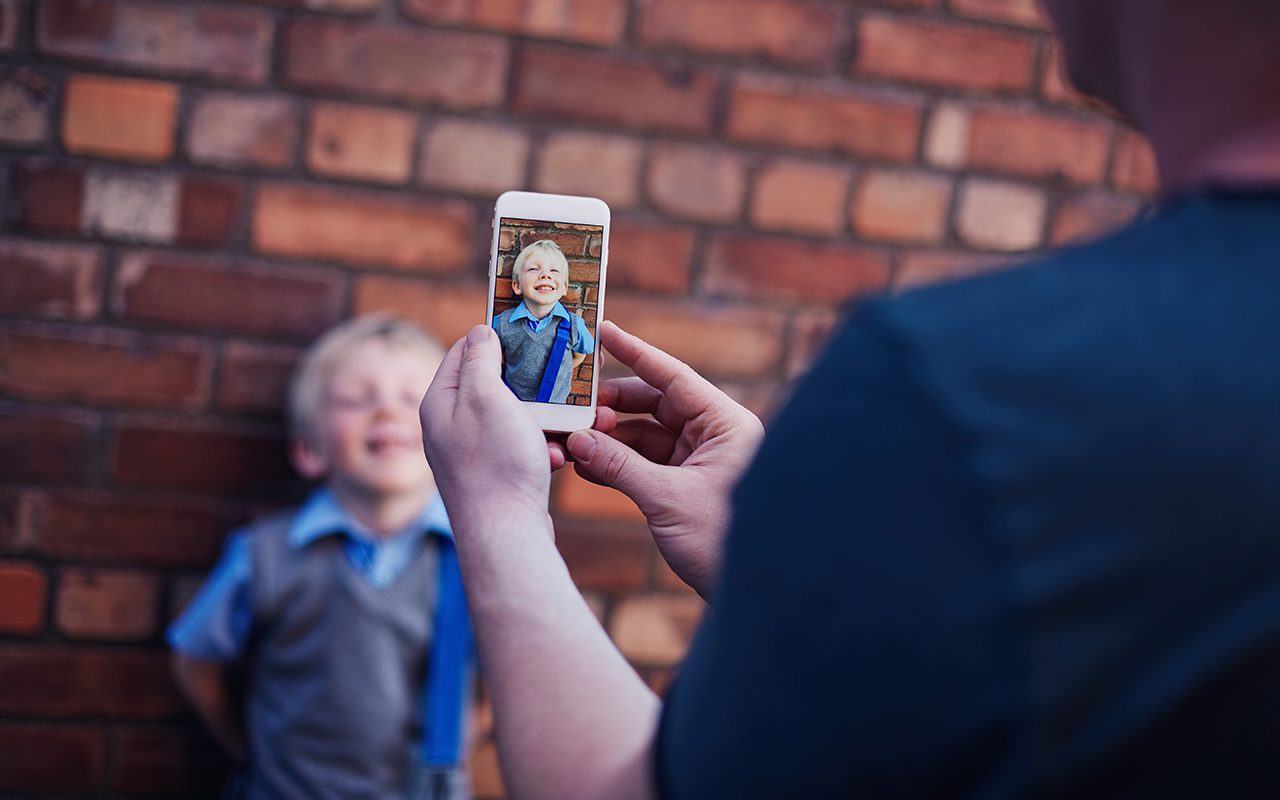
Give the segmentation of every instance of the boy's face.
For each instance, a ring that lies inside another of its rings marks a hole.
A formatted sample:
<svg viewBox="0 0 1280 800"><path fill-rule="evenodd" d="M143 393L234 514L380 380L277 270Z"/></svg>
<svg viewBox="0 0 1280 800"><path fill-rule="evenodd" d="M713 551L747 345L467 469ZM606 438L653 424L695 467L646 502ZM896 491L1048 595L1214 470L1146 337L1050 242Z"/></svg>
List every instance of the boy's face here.
<svg viewBox="0 0 1280 800"><path fill-rule="evenodd" d="M439 356L425 353L417 348L390 346L377 339L359 344L337 361L328 376L315 427L316 442L301 445L315 463L311 477L326 476L327 480L347 489L378 497L429 490L434 483L424 455L418 408L439 364Z"/></svg>
<svg viewBox="0 0 1280 800"><path fill-rule="evenodd" d="M516 294L522 296L526 303L549 306L557 302L565 295L567 288L567 277L564 264L552 254L542 251L535 251L527 257L517 274L513 276L513 289Z"/></svg>

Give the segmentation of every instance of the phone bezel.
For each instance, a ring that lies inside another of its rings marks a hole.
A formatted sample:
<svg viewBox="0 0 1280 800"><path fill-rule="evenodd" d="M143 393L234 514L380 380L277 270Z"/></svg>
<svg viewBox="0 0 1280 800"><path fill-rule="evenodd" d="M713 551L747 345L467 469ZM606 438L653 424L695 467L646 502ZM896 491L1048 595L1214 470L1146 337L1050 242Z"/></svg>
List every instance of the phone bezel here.
<svg viewBox="0 0 1280 800"><path fill-rule="evenodd" d="M599 226L603 229L600 263L596 326L597 334L604 317L610 230L610 210L605 202L596 198L515 191L508 191L497 198L492 224L486 323L492 326L498 265L499 225L502 218L529 219L551 222ZM521 401L529 409L545 432L569 432L590 428L595 421L598 385L601 372L602 349L597 344L591 385L590 405L583 406Z"/></svg>

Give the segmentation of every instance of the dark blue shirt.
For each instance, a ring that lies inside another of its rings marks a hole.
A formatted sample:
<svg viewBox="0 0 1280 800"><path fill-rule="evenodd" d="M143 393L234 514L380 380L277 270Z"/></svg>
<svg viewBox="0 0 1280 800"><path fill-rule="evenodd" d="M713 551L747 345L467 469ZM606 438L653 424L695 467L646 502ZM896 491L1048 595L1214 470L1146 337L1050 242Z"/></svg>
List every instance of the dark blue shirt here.
<svg viewBox="0 0 1280 800"><path fill-rule="evenodd" d="M1280 796L1280 194L1193 196L1102 242L1058 253L1028 267L866 304L851 315L774 425L738 491L721 583L666 705L658 743L658 783L666 798L897 797L1173 797Z"/></svg>

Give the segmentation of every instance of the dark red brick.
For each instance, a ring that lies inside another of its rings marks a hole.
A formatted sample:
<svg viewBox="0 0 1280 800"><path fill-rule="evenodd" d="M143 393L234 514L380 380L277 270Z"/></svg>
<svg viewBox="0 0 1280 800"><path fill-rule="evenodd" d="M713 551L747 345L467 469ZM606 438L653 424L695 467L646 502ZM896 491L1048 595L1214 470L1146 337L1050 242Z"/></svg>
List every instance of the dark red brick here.
<svg viewBox="0 0 1280 800"><path fill-rule="evenodd" d="M647 580L650 553L654 548L651 537L645 525L619 523L605 524L595 521L556 519L556 543L575 583L579 588L611 591L643 588Z"/></svg>
<svg viewBox="0 0 1280 800"><path fill-rule="evenodd" d="M10 216L17 227L44 233L75 234L81 230L85 180L85 170L78 166L32 163L22 165L15 169L12 180Z"/></svg>
<svg viewBox="0 0 1280 800"><path fill-rule="evenodd" d="M157 71L200 75L246 83L257 83L266 78L270 68L270 50L273 26L269 15L259 10L210 6L185 7L181 4L158 5L122 0L46 0L41 3L36 43L43 52L58 56Z"/></svg>
<svg viewBox="0 0 1280 800"><path fill-rule="evenodd" d="M33 537L40 553L55 559L171 567L207 567L216 559L224 533L221 517L211 505L154 498L129 499L98 492L71 491L43 493L37 498Z"/></svg>
<svg viewBox="0 0 1280 800"><path fill-rule="evenodd" d="M101 307L102 267L101 253L89 247L0 238L0 313L22 317L87 319L97 315Z"/></svg>
<svg viewBox="0 0 1280 800"><path fill-rule="evenodd" d="M39 632L44 624L48 582L44 572L32 564L24 562L0 562L0 633L7 634L27 635Z"/></svg>
<svg viewBox="0 0 1280 800"><path fill-rule="evenodd" d="M0 727L0 792L96 792L101 783L106 760L106 750L103 731L99 727L69 726L53 726L38 724L3 723Z"/></svg>
<svg viewBox="0 0 1280 800"><path fill-rule="evenodd" d="M325 268L238 263L149 251L129 253L121 261L112 301L117 313L127 319L160 323L176 327L311 339L341 319L343 311L343 280L337 271Z"/></svg>
<svg viewBox="0 0 1280 800"><path fill-rule="evenodd" d="M677 47L699 52L758 58L787 64L820 65L833 63L840 36L840 9L792 0L651 0L642 5L639 32L640 40L644 45Z"/></svg>
<svg viewBox="0 0 1280 800"><path fill-rule="evenodd" d="M89 474L94 456L97 434L97 424L88 417L80 415L55 416L10 410L0 410L0 453L4 453L4 458L0 458L0 480L13 481L65 481L82 480Z"/></svg>
<svg viewBox="0 0 1280 800"><path fill-rule="evenodd" d="M950 89L1013 92L1026 92L1032 85L1037 47L1033 33L1015 32L988 27L931 21L926 22L869 14L860 21L853 70L859 76L902 80Z"/></svg>
<svg viewBox="0 0 1280 800"><path fill-rule="evenodd" d="M121 485L133 487L239 491L266 494L279 491L294 482L294 476L287 462L285 440L278 434L247 433L209 427L191 428L163 427L138 423L122 425L117 429L110 455L110 475Z"/></svg>
<svg viewBox="0 0 1280 800"><path fill-rule="evenodd" d="M541 3L517 2L492 2L488 0L403 0L402 7L408 16L432 24L473 26L507 33L601 45L618 44L624 33L628 4L622 0L558 0L554 7Z"/></svg>
<svg viewBox="0 0 1280 800"><path fill-rule="evenodd" d="M517 64L514 106L517 111L533 118L595 122L641 129L666 130L706 134L711 128L712 107L717 80L710 72L687 66L658 67L619 60L608 56L530 47L522 52Z"/></svg>
<svg viewBox="0 0 1280 800"><path fill-rule="evenodd" d="M0 647L0 685L6 688L0 695L0 714L54 718L100 716L118 719L158 719L174 717L184 711L184 704L169 680L168 655L165 651L137 650L123 651L58 647Z"/></svg>
<svg viewBox="0 0 1280 800"><path fill-rule="evenodd" d="M190 798L206 797L216 798L228 767L210 740L185 728L154 727L116 728L112 733L111 763L109 781L112 791L130 795L163 796Z"/></svg>
<svg viewBox="0 0 1280 800"><path fill-rule="evenodd" d="M188 176L181 182L177 239L177 243L204 246L224 245L235 236L242 213L245 192L243 182L238 180L211 176Z"/></svg>
<svg viewBox="0 0 1280 800"><path fill-rule="evenodd" d="M286 30L284 74L291 83L306 88L355 93L427 103L439 103L458 108L489 108L499 105L504 98L508 51L503 39L455 32L416 30L314 19L295 22Z"/></svg>
<svg viewBox="0 0 1280 800"><path fill-rule="evenodd" d="M268 346L236 342L231 342L223 347L218 383L215 391L216 403L221 410L279 415L284 409L290 380L300 353L296 348Z"/></svg>
<svg viewBox="0 0 1280 800"><path fill-rule="evenodd" d="M837 304L852 296L884 289L890 280L888 259L880 252L857 247L753 236L724 235L714 238L708 250L706 282L712 291L738 297L765 299L787 298L823 304Z"/></svg>
<svg viewBox="0 0 1280 800"><path fill-rule="evenodd" d="M212 356L208 348L186 340L159 339L122 331L63 329L42 329L0 331L0 389L13 396L39 400L57 400L125 407L152 408L194 408L202 405L208 395Z"/></svg>
<svg viewBox="0 0 1280 800"><path fill-rule="evenodd" d="M620 219L616 221L610 233L609 279L611 287L674 294L684 293L688 288L695 235L693 229Z"/></svg>

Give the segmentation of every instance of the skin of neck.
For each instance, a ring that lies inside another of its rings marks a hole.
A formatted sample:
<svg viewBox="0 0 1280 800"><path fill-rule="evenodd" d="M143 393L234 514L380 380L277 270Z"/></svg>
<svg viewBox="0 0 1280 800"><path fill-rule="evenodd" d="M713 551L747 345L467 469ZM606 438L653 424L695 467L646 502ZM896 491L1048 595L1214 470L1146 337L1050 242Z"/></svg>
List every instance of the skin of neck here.
<svg viewBox="0 0 1280 800"><path fill-rule="evenodd" d="M380 538L392 536L402 531L421 515L435 489L434 482L428 482L425 486L393 493L381 493L332 477L327 484L346 509L358 522Z"/></svg>
<svg viewBox="0 0 1280 800"><path fill-rule="evenodd" d="M1118 67L1121 79L1107 95L1150 139L1159 168L1162 198L1169 199L1209 187L1240 189L1280 187L1280 79L1280 14L1253 0L1240 0L1220 6L1209 3L1189 7L1184 14L1172 14L1142 2L1132 3L1121 25L1133 35L1120 37Z"/></svg>
<svg viewBox="0 0 1280 800"><path fill-rule="evenodd" d="M553 310L557 301L554 301L548 304L543 304L537 303L526 297L523 301L530 314L537 320L542 320Z"/></svg>

